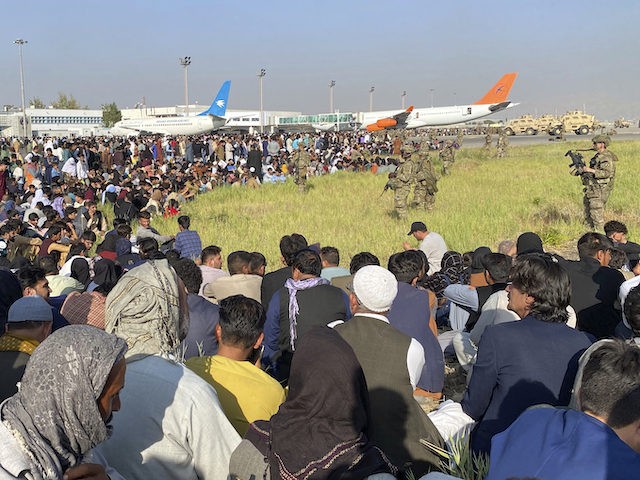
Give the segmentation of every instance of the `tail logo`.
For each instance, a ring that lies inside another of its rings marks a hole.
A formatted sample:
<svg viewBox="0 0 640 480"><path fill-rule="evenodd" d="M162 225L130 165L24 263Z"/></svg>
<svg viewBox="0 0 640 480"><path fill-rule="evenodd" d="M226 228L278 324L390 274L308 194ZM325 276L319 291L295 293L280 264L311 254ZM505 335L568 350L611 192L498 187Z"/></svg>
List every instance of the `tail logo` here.
<svg viewBox="0 0 640 480"><path fill-rule="evenodd" d="M216 106L220 108L223 108L225 104L225 101L222 99L216 101Z"/></svg>

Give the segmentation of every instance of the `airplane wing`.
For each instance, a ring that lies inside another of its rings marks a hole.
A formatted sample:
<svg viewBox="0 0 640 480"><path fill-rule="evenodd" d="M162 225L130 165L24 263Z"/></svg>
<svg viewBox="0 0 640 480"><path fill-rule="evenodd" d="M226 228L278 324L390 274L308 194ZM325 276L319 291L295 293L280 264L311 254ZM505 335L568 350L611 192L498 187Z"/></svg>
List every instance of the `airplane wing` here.
<svg viewBox="0 0 640 480"><path fill-rule="evenodd" d="M413 110L414 106L411 106L404 111L392 116L380 119L373 123L366 126L366 131L378 131L386 129L403 128L406 124L406 120Z"/></svg>
<svg viewBox="0 0 640 480"><path fill-rule="evenodd" d="M135 133L141 135L148 135L155 134L170 135L170 133L165 129L161 127L152 129L153 131L142 128L138 128L130 126L124 127L117 127L120 129L130 131L131 133Z"/></svg>

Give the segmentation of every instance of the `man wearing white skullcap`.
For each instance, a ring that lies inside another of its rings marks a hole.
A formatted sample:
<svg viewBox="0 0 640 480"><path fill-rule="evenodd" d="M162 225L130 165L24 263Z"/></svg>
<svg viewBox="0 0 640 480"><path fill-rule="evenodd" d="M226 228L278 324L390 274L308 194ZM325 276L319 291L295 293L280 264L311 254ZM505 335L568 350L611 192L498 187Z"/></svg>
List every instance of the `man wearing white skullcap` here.
<svg viewBox="0 0 640 480"><path fill-rule="evenodd" d="M416 340L402 333L390 325L386 316L397 294L398 288L397 280L393 274L380 266L369 265L358 270L354 276L350 296L350 308L354 315L352 319L334 328L352 347L364 371L370 397L371 421L369 439L383 450L394 465L403 466L409 462L414 474L423 475L438 465L438 458L420 445L420 438L442 446L443 441L435 427L413 397L413 391L424 364L424 349Z"/></svg>

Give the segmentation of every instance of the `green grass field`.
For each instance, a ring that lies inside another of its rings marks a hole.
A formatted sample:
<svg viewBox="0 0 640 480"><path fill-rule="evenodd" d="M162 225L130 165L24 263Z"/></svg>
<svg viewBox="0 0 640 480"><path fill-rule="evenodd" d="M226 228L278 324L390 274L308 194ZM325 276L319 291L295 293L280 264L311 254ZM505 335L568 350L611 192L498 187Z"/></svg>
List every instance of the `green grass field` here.
<svg viewBox="0 0 640 480"><path fill-rule="evenodd" d="M347 267L353 254L366 250L375 253L385 265L391 253L401 250L403 240L415 241L406 235L411 221L424 221L429 229L441 233L450 248L463 252L485 244L494 249L501 240L514 239L522 232L531 230L539 233L548 249L568 252L586 228L582 223L582 187L579 178L569 175L568 159L563 156L569 148L589 148L589 139L579 142L553 143L537 146L510 147L508 159L490 158L474 147L458 151L451 176L440 178L435 208L428 212L410 208L408 220L399 220L390 215L393 209L393 194L390 190L380 197L387 176L364 173L343 173L310 179L308 193L299 194L294 183L266 185L256 190L241 188L221 188L198 197L195 201L183 206L182 213L191 216L193 228L199 231L204 245L216 244L223 249L223 257L234 250L261 251L267 258L269 271L280 268L279 240L282 235L295 232L303 234L309 242L335 246L341 252L341 265ZM615 189L606 208L606 219L618 219L628 224L631 238L637 240L640 211L637 201L633 173L640 163L637 157L640 141L615 142L609 147L618 157ZM162 233L174 233L178 231L175 219L154 219L153 224ZM589 160L591 152L585 152L585 161ZM435 167L440 171L436 153Z"/></svg>

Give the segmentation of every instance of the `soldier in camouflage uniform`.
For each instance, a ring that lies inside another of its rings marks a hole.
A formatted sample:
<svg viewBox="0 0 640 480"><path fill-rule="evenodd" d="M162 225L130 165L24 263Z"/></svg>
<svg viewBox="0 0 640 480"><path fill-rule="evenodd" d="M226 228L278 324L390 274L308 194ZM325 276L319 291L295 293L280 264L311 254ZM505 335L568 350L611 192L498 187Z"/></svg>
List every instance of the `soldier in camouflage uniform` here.
<svg viewBox="0 0 640 480"><path fill-rule="evenodd" d="M413 202L417 207L422 209L431 210L435 202L435 195L438 191L437 186L437 179L429 154L427 142L423 142L418 153L412 154L412 161L415 164L414 179L416 183L414 190L414 195Z"/></svg>
<svg viewBox="0 0 640 480"><path fill-rule="evenodd" d="M461 148L462 146L464 135L462 129L458 129L457 135L456 138L456 142L458 146L458 148Z"/></svg>
<svg viewBox="0 0 640 480"><path fill-rule="evenodd" d="M398 167L395 172L395 176L393 180L394 200L394 204L395 212L399 218L403 219L407 217L407 201L410 191L414 175L414 166L413 162L409 161L413 148L405 145L401 150Z"/></svg>
<svg viewBox="0 0 640 480"><path fill-rule="evenodd" d="M617 158L615 154L607 150L607 147L610 143L610 137L602 135L596 135L593 139L593 143L597 153L590 161L589 166L585 166L582 170L582 172L572 171L575 175L580 175L584 188L584 199L583 199L585 219L586 224L595 231L602 231L604 224L604 209L607 201L613 188Z"/></svg>
<svg viewBox="0 0 640 480"><path fill-rule="evenodd" d="M497 143L496 158L503 158L507 156L508 140L504 129L501 129L498 138Z"/></svg>
<svg viewBox="0 0 640 480"><path fill-rule="evenodd" d="M305 147L303 142L301 140L298 144L298 150L296 154L294 159L295 171L294 182L298 185L298 189L301 193L306 191L306 183L309 165L310 165L310 156Z"/></svg>
<svg viewBox="0 0 640 480"><path fill-rule="evenodd" d="M490 152L492 144L492 137L490 131L488 130L486 135L485 138L485 142L483 148L483 149L487 154Z"/></svg>
<svg viewBox="0 0 640 480"><path fill-rule="evenodd" d="M444 146L441 150L439 154L439 159L443 162L442 171L442 175L449 175L449 170L454 162L455 160L455 155L453 143L451 140L447 140Z"/></svg>

